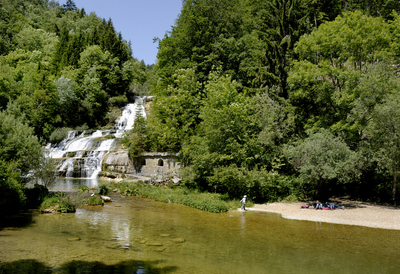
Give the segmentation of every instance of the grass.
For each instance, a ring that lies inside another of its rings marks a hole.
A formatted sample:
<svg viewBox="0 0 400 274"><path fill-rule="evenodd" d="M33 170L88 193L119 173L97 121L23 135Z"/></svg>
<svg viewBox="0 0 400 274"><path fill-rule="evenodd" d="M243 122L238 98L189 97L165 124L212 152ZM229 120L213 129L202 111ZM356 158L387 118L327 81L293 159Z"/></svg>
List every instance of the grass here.
<svg viewBox="0 0 400 274"><path fill-rule="evenodd" d="M40 206L40 211L44 213L58 212L63 213L71 213L75 212L77 207L84 206L93 206L104 205L104 201L100 197L96 196L88 197L88 186L83 186L79 188L77 193L68 194L62 192L58 192L51 194L44 198Z"/></svg>
<svg viewBox="0 0 400 274"><path fill-rule="evenodd" d="M215 193L203 193L196 190L192 190L182 187L178 187L170 188L147 185L143 183L122 181L116 185L120 192L128 196L137 196L145 198L149 198L158 201L169 203L176 203L185 205L194 208L215 213L226 212L230 210L236 209L241 206L238 200L228 200L227 196ZM249 202L246 206L252 206Z"/></svg>
<svg viewBox="0 0 400 274"><path fill-rule="evenodd" d="M41 212L46 212L46 209L51 209L57 212L66 213L75 212L76 210L76 203L75 199L74 199L67 194L62 192L58 192L45 198L41 204L40 209Z"/></svg>
<svg viewBox="0 0 400 274"><path fill-rule="evenodd" d="M100 183L99 186L99 194L102 195L108 195L110 192L110 185L108 183L104 182L102 183Z"/></svg>
<svg viewBox="0 0 400 274"><path fill-rule="evenodd" d="M94 196L92 197L90 197L85 199L80 203L83 205L87 206L91 206L104 205L104 202L100 197Z"/></svg>

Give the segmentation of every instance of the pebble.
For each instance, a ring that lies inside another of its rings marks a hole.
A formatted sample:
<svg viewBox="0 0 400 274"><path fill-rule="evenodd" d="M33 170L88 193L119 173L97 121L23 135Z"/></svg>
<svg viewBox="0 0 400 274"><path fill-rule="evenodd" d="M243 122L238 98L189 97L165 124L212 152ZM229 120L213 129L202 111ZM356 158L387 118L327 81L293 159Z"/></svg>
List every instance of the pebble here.
<svg viewBox="0 0 400 274"><path fill-rule="evenodd" d="M161 243L156 242L152 243L149 243L148 246L163 246L163 244Z"/></svg>
<svg viewBox="0 0 400 274"><path fill-rule="evenodd" d="M176 238L172 240L173 242L178 243L184 243L185 241L185 239L181 238Z"/></svg>

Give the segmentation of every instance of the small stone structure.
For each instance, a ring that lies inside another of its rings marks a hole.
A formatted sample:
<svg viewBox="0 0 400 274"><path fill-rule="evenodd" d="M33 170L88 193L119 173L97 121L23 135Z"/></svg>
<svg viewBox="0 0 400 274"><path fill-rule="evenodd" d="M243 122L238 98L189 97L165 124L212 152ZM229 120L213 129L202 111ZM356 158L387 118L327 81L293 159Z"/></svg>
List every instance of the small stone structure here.
<svg viewBox="0 0 400 274"><path fill-rule="evenodd" d="M119 150L114 152L110 152L105 158L103 162L103 170L108 170L114 172L126 174L132 174L136 175L153 177L158 176L164 176L170 174L176 173L181 166L179 162L177 162L177 154L152 152L154 153L145 153L141 154L139 158L134 159L130 159L128 150Z"/></svg>

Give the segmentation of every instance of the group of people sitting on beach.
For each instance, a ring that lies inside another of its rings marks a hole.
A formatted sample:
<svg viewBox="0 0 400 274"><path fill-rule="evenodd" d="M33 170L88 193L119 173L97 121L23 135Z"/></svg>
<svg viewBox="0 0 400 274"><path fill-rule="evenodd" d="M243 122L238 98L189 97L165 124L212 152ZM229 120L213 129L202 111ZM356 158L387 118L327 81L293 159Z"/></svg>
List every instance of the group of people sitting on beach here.
<svg viewBox="0 0 400 274"><path fill-rule="evenodd" d="M313 208L317 210L319 209L322 210L327 210L342 209L342 207L337 205L333 203L328 202L328 201L324 203L319 202L319 200L318 200L314 203L313 203L310 205L301 206L301 208Z"/></svg>

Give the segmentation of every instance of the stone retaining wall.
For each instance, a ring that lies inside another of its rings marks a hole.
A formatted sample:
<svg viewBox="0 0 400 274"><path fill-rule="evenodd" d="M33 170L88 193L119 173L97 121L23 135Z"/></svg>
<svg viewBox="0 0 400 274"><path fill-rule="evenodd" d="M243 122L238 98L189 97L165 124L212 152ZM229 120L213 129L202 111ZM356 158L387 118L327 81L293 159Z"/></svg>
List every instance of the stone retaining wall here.
<svg viewBox="0 0 400 274"><path fill-rule="evenodd" d="M162 176L174 173L176 173L180 167L180 163L176 161L177 156L176 154L166 153L144 153L138 158L133 160L129 158L129 154L128 150L120 150L113 152L109 153L105 158L103 162L103 170L106 169L115 172L126 174L134 174L144 176L148 176L152 177L157 176Z"/></svg>

